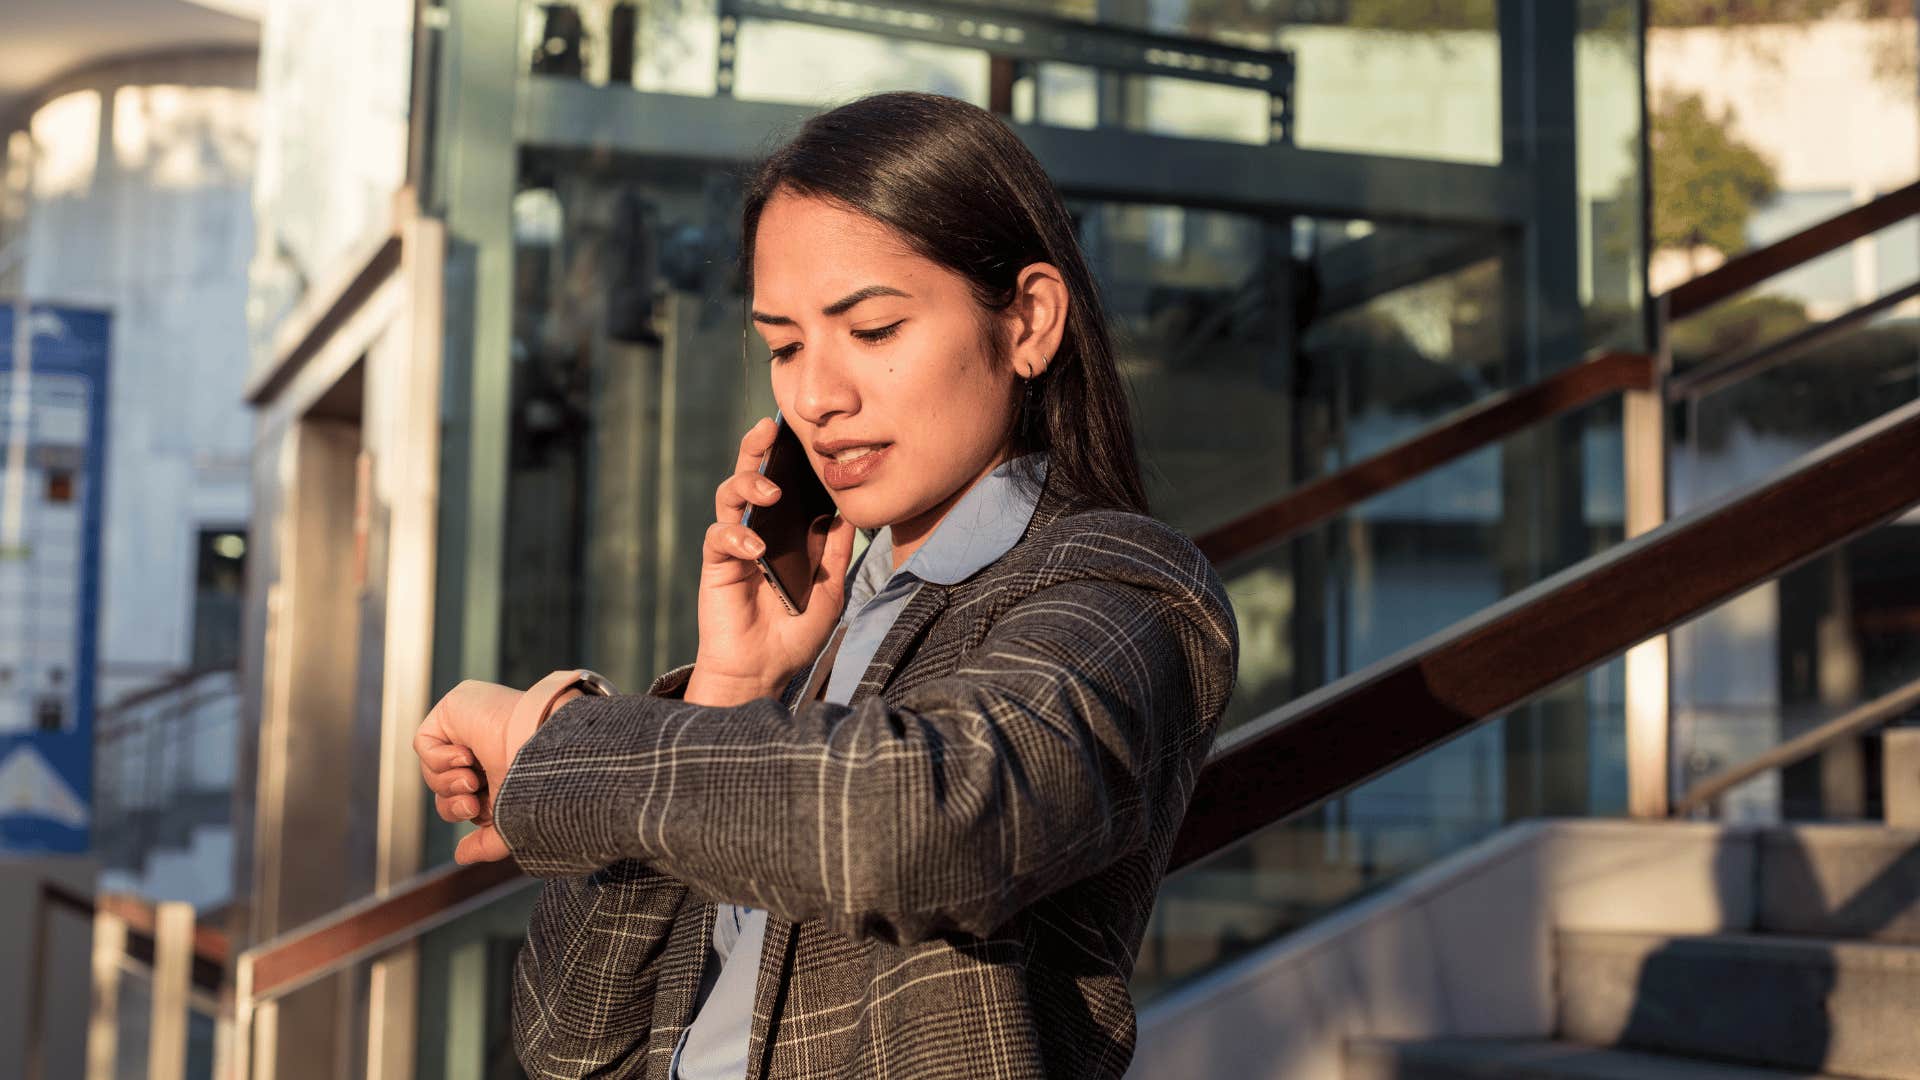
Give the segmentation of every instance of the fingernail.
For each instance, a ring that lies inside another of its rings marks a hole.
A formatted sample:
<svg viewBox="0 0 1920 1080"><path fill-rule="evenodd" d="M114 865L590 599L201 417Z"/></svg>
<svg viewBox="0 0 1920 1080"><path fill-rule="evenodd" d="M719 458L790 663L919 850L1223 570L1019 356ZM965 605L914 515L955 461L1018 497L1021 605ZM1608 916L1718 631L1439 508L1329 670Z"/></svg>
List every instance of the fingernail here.
<svg viewBox="0 0 1920 1080"><path fill-rule="evenodd" d="M755 490L763 497L771 497L776 496L779 492L778 487L770 481L763 479L757 479L755 482Z"/></svg>
<svg viewBox="0 0 1920 1080"><path fill-rule="evenodd" d="M455 767L467 767L473 764L472 758L466 754L462 754L455 757L452 762Z"/></svg>
<svg viewBox="0 0 1920 1080"><path fill-rule="evenodd" d="M456 780L455 785L457 791L472 793L477 791L477 785L475 781L470 778L463 777Z"/></svg>
<svg viewBox="0 0 1920 1080"><path fill-rule="evenodd" d="M760 556L765 550L765 544L756 537L748 537L743 544L744 549L751 556L756 557Z"/></svg>
<svg viewBox="0 0 1920 1080"><path fill-rule="evenodd" d="M476 815L479 809L475 800L466 798L456 799L453 805L454 813L463 818L470 818Z"/></svg>

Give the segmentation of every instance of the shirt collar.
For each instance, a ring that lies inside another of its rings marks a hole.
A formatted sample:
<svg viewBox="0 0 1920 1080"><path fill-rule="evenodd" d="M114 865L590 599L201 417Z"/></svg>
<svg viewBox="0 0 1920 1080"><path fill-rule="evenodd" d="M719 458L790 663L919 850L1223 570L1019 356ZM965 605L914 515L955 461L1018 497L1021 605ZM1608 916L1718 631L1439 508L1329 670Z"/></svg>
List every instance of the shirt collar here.
<svg viewBox="0 0 1920 1080"><path fill-rule="evenodd" d="M1001 464L971 488L957 501L921 547L896 571L892 569L891 526L879 530L864 552L852 595L865 600L904 575L941 585L955 585L980 571L1009 551L1026 531L1037 505L1036 492L1014 476L1015 460ZM1031 455L1036 480L1043 487L1047 471L1047 457L1042 453Z"/></svg>

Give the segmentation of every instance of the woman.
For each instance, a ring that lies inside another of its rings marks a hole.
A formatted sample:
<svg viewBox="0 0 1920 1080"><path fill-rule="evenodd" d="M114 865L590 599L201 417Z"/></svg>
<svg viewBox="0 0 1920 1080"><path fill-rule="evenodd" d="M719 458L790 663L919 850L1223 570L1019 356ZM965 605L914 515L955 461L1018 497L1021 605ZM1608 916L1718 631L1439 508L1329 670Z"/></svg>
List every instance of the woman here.
<svg viewBox="0 0 1920 1080"><path fill-rule="evenodd" d="M697 658L638 696L582 696L568 670L525 692L474 682L455 688L423 723L416 745L442 817L480 822L456 852L462 862L511 856L547 882L514 977L514 1037L532 1076L762 1077L1106 1077L1123 1073L1135 1038L1128 979L1173 839L1233 681L1237 630L1217 576L1187 539L1149 518L1108 330L1069 218L1041 167L1009 129L980 108L928 94L892 93L866 98L817 117L761 167L745 193L742 261L776 399L839 507L804 615L790 617L760 577L742 509L778 501L755 472L774 435L771 420L747 432L703 546ZM850 565L855 527L877 530L857 566Z"/></svg>

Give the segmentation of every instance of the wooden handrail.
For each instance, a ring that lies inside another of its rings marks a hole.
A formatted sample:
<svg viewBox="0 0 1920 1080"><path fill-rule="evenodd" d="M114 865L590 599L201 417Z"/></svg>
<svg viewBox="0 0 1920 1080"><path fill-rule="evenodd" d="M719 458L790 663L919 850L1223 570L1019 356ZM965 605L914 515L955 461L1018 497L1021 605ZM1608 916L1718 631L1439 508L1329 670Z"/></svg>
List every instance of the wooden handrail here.
<svg viewBox="0 0 1920 1080"><path fill-rule="evenodd" d="M1758 487L1700 510L1595 556L1408 650L1314 692L1225 737L1203 770L1172 858L1172 868L1184 866L1372 778L1490 718L1520 706L1558 684L1920 503L1920 402L1914 402L1828 445Z"/></svg>
<svg viewBox="0 0 1920 1080"><path fill-rule="evenodd" d="M1741 764L1717 772L1696 784L1673 804L1673 816L1683 816L1709 805L1732 789L1760 775L1796 764L1846 739L1859 736L1887 724L1920 704L1920 679L1901 688L1846 712Z"/></svg>
<svg viewBox="0 0 1920 1080"><path fill-rule="evenodd" d="M1694 278L1665 294L1669 320L1684 319L1778 274L1854 242L1920 212L1920 182L1914 183L1810 226L1776 242L1738 256L1718 268Z"/></svg>
<svg viewBox="0 0 1920 1080"><path fill-rule="evenodd" d="M157 919L154 905L138 897L127 894L107 893L91 897L52 881L43 881L40 886L41 897L49 904L85 919L91 919L102 913L120 919L126 926L128 934L128 956L150 966L155 953ZM193 982L202 989L216 993L224 978L230 953L228 936L218 928L196 923L193 941Z"/></svg>
<svg viewBox="0 0 1920 1080"><path fill-rule="evenodd" d="M1343 512L1361 502L1534 425L1621 392L1651 389L1655 383L1655 359L1640 353L1607 352L1584 361L1532 385L1494 395L1463 410L1408 439L1338 471L1302 485L1281 498L1196 538L1196 545L1217 565L1272 545Z"/></svg>
<svg viewBox="0 0 1920 1080"><path fill-rule="evenodd" d="M510 860L464 866L446 865L421 874L380 895L345 906L244 951L238 963L250 971L250 996L256 1002L274 999L411 940L534 880L523 875L517 864Z"/></svg>

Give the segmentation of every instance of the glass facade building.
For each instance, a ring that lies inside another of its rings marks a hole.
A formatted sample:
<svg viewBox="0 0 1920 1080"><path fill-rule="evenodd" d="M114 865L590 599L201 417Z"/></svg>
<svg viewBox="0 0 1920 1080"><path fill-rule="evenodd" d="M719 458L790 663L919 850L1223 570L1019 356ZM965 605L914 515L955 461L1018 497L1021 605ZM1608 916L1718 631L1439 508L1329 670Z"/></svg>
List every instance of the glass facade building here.
<svg viewBox="0 0 1920 1080"><path fill-rule="evenodd" d="M416 284L404 334L433 366L433 448L409 447L378 398L400 385L378 339L298 415L276 413L272 370L260 376L262 520L250 549L249 629L270 639L248 672L252 709L275 709L275 649L330 659L332 708L354 720L326 751L355 778L346 822L296 905L293 870L251 865L252 942L450 858L456 833L392 781L393 696L377 673L406 644L392 605L408 583L364 572L401 556L405 535L376 494L392 459L431 473L391 479L431 493L431 578L405 610L431 612L423 679L435 697L465 677L525 685L558 666L587 665L632 688L693 656L697 551L741 432L773 407L737 267L740 186L749 167L812 113L869 92L911 88L965 98L1006 118L1049 171L1074 216L1115 328L1155 515L1197 537L1467 406L1567 368L1598 349L1646 349L1642 32L1635 0L1559 4L1334 0L866 4L852 0L672 0L519 4L456 0L423 7L413 57L408 193L437 239L393 256ZM1615 400L1511 438L1282 543L1220 567L1240 624L1243 660L1228 731L1412 644L1620 540L1625 526L1621 407ZM1140 1001L1524 816L1615 814L1625 809L1622 677L1615 664L1169 880L1135 977ZM508 1034L508 978L534 892L511 888L430 934L405 960L381 960L277 1002L280 1060L300 1041L368 1062L403 1056L420 1079L516 1075ZM303 592L353 574L362 587L319 638ZM311 492L371 510L360 526L301 515ZM313 538L313 560L269 557L275 528ZM296 807L292 788L242 796ZM271 720L250 752L276 754ZM302 326L297 296L274 298Z"/></svg>

